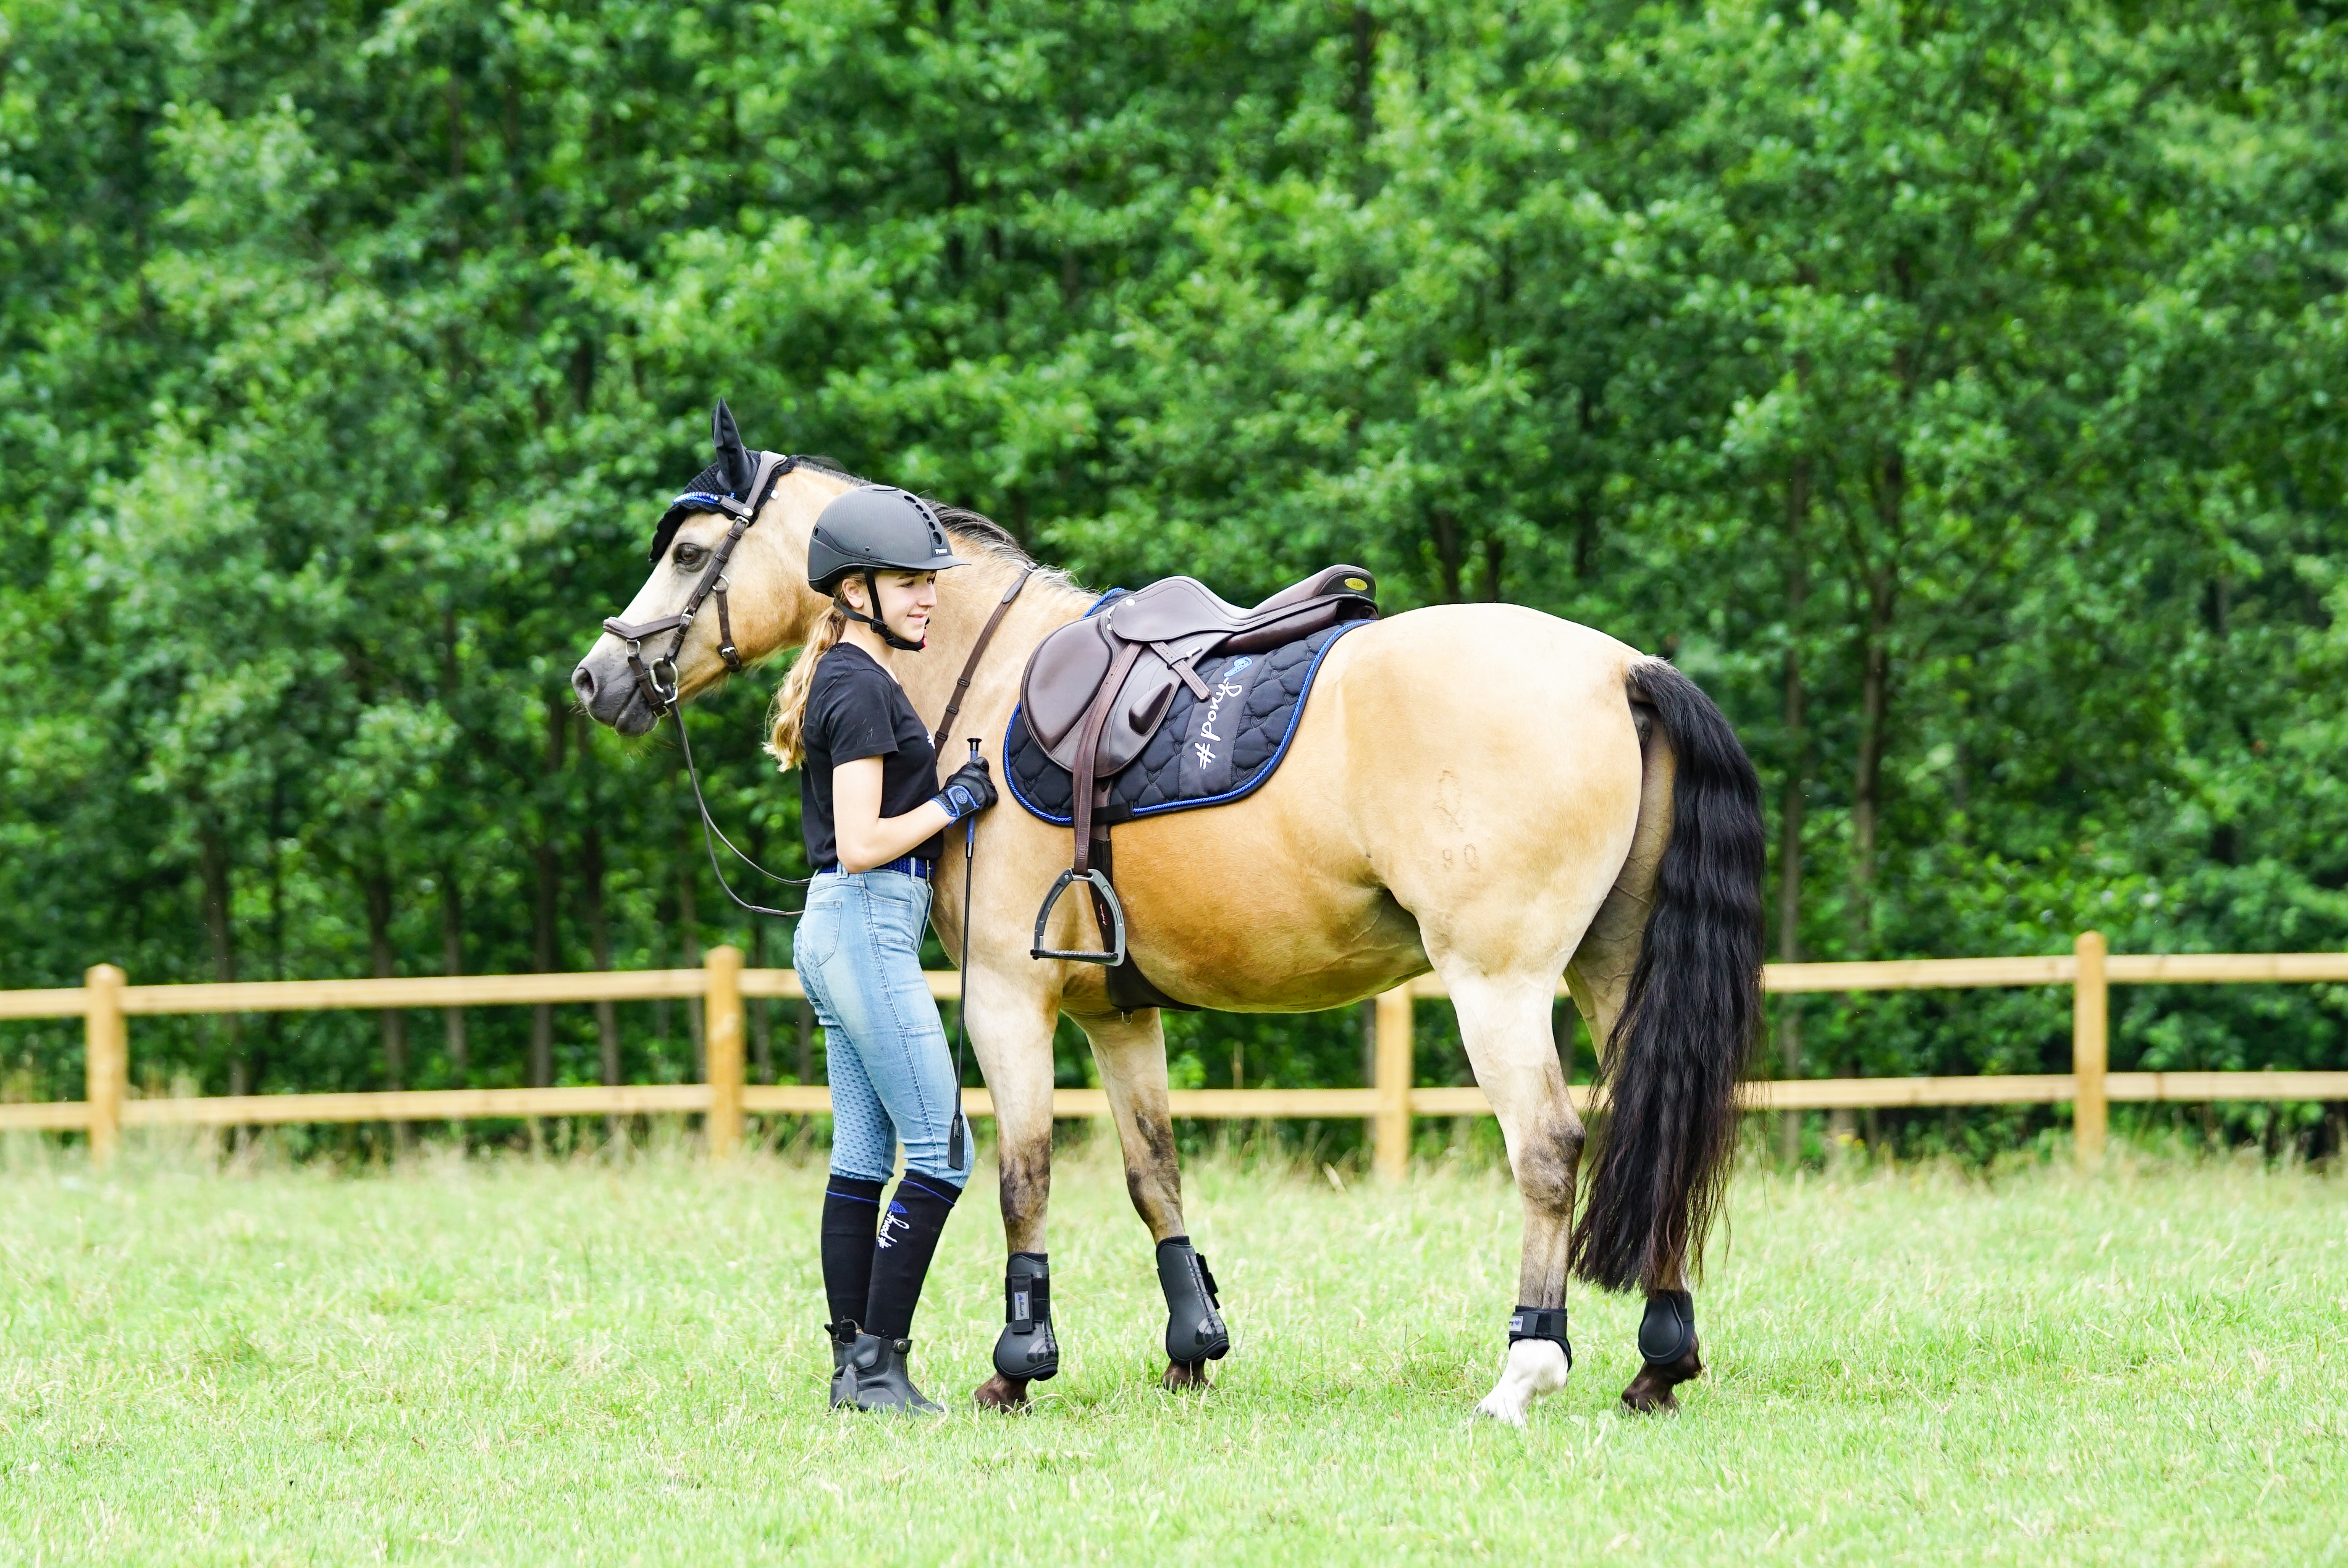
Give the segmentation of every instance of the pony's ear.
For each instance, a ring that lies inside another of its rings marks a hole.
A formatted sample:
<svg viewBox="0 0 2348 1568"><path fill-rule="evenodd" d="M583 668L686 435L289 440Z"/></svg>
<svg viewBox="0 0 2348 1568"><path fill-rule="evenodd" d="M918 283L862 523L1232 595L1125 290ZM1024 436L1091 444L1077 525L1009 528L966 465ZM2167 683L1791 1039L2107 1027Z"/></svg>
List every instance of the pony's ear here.
<svg viewBox="0 0 2348 1568"><path fill-rule="evenodd" d="M716 466L724 476L729 492L738 499L745 499L755 475L755 465L742 440L727 405L721 397L716 403L711 418Z"/></svg>

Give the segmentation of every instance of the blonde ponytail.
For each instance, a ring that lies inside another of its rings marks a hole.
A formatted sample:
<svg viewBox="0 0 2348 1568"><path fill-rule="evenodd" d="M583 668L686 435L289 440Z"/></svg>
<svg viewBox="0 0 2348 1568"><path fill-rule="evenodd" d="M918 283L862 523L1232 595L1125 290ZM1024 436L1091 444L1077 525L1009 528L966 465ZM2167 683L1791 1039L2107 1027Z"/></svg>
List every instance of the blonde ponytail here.
<svg viewBox="0 0 2348 1568"><path fill-rule="evenodd" d="M819 623L778 691L772 706L769 740L765 749L777 759L780 769L787 772L803 761L805 709L819 662L840 640L847 630L848 621L836 602Z"/></svg>

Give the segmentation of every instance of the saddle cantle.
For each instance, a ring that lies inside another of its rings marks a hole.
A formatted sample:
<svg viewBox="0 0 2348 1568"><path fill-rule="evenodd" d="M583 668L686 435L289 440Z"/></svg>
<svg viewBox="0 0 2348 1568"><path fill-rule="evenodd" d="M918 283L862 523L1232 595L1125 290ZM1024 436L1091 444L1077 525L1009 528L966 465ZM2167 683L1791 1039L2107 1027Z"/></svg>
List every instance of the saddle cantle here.
<svg viewBox="0 0 2348 1568"><path fill-rule="evenodd" d="M1107 874L1109 829L1097 815L1108 795L1107 781L1138 756L1164 722L1177 690L1185 685L1199 701L1210 694L1195 666L1204 657L1272 650L1343 623L1376 618L1374 577L1364 569L1341 564L1323 569L1247 610L1231 605L1194 579L1177 577L1150 584L1047 636L1031 656L1022 678L1021 709L1030 734L1073 779L1074 865L1056 882L1039 911L1031 955L1111 966L1111 998L1125 1009L1170 1002L1135 970L1128 956L1124 914ZM1051 910L1066 887L1080 880L1091 886L1099 927L1110 939L1102 952L1047 949L1043 934Z"/></svg>

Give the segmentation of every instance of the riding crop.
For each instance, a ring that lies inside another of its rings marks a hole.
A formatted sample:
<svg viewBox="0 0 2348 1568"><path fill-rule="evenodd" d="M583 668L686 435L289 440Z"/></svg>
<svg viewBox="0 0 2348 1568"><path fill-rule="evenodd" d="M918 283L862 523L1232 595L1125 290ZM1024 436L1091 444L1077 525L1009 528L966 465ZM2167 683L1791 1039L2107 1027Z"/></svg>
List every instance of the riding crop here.
<svg viewBox="0 0 2348 1568"><path fill-rule="evenodd" d="M964 898L962 925L961 995L957 1007L955 1068L956 1107L950 1134L949 1167L959 1172L963 1168L967 1121L961 1109L969 987L969 956L976 813L973 813L964 822L965 855ZM968 741L972 761L978 761L982 742L974 736Z"/></svg>

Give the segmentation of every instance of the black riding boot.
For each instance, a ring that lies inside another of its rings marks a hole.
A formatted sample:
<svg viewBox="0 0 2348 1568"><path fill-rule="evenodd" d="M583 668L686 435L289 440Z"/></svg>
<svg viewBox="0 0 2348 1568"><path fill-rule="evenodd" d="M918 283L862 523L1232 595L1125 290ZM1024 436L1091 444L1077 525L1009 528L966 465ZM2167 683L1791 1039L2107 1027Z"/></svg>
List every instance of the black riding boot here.
<svg viewBox="0 0 2348 1568"><path fill-rule="evenodd" d="M1231 1347L1229 1332L1219 1313L1219 1291L1205 1259L1195 1251L1187 1236L1175 1236L1159 1243L1156 1250L1157 1270L1169 1312L1164 1344L1170 1361L1191 1367L1227 1356Z"/></svg>
<svg viewBox="0 0 2348 1568"><path fill-rule="evenodd" d="M850 1383L850 1401L858 1410L882 1410L942 1416L942 1408L922 1394L910 1378L907 1364L911 1341L906 1338L888 1339L870 1333L860 1333L850 1353L845 1372Z"/></svg>
<svg viewBox="0 0 2348 1568"><path fill-rule="evenodd" d="M853 1319L843 1319L825 1325L832 1348L834 1368L829 1393L829 1404L836 1409L853 1402L854 1382L849 1372L850 1357L861 1330Z"/></svg>
<svg viewBox="0 0 2348 1568"><path fill-rule="evenodd" d="M1050 1318L1049 1285L1045 1254L1017 1253L1011 1255L1006 1272L1006 1321L994 1351L994 1367L1004 1378L1041 1381L1054 1378L1058 1370L1058 1350Z"/></svg>

